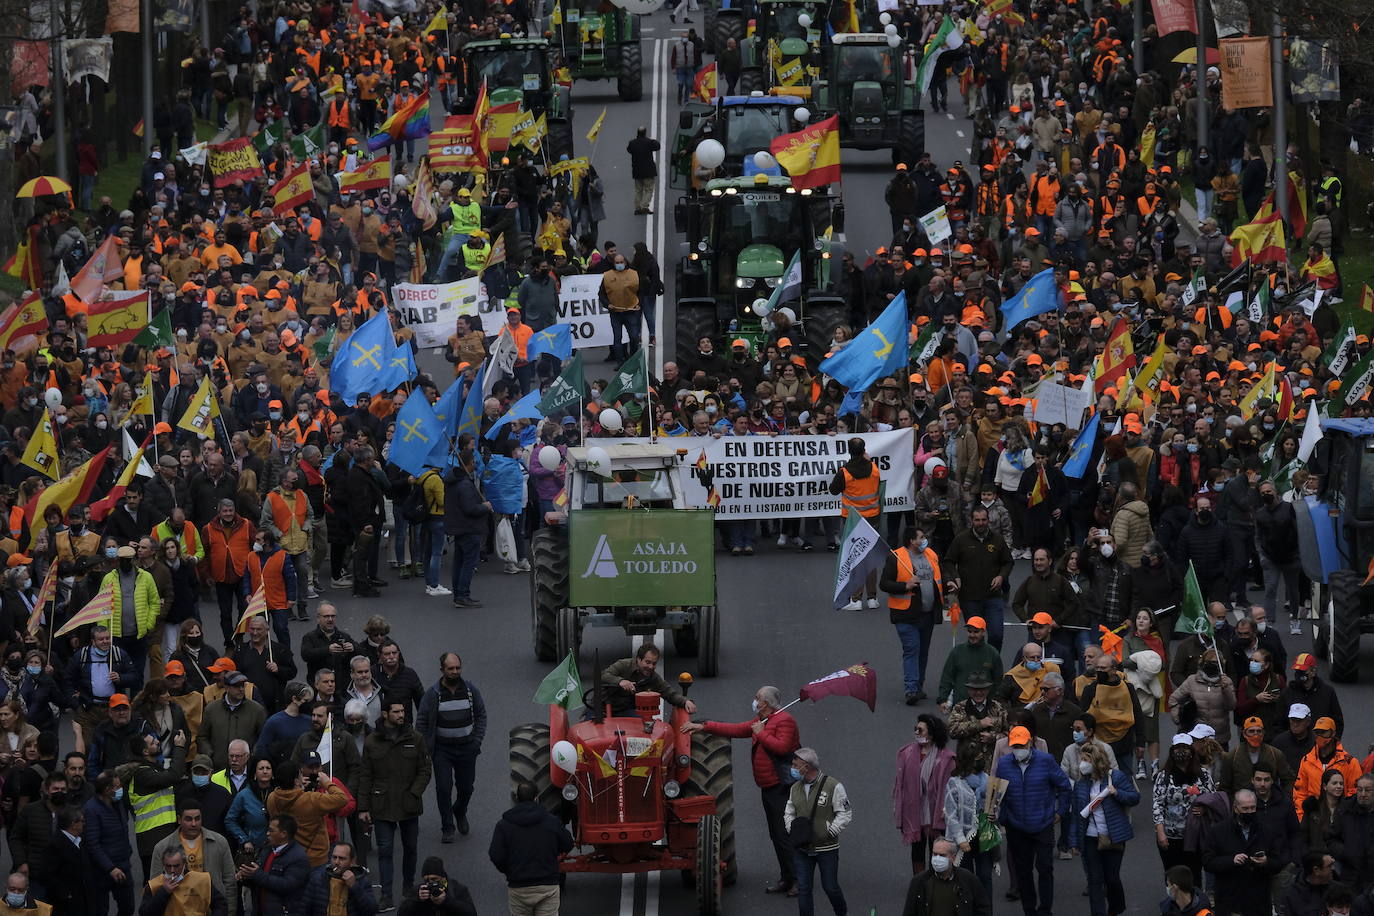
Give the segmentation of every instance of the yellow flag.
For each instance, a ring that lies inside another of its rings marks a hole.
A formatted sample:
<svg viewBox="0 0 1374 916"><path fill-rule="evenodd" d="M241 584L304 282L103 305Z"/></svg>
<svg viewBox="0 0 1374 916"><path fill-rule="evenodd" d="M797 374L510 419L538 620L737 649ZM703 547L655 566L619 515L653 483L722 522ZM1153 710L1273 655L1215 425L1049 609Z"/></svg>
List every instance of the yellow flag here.
<svg viewBox="0 0 1374 916"><path fill-rule="evenodd" d="M551 24L555 26L559 26L562 24L563 20L560 0L556 0L551 15Z"/></svg>
<svg viewBox="0 0 1374 916"><path fill-rule="evenodd" d="M214 419L220 416L219 404L207 376L203 377L196 393L184 414L177 423L178 427L210 438L214 435L212 425Z"/></svg>
<svg viewBox="0 0 1374 916"><path fill-rule="evenodd" d="M502 232L495 240L490 249L483 271L506 261L506 245L504 239L504 235Z"/></svg>
<svg viewBox="0 0 1374 916"><path fill-rule="evenodd" d="M154 387L152 374L150 370L145 375L144 381L138 395L130 407L129 415L149 416L156 414L153 396Z"/></svg>
<svg viewBox="0 0 1374 916"><path fill-rule="evenodd" d="M1260 381L1256 382L1241 400L1238 405L1241 416L1247 418L1253 415L1257 401L1263 397L1273 401L1276 386L1274 368L1274 363L1270 362Z"/></svg>
<svg viewBox="0 0 1374 916"><path fill-rule="evenodd" d="M442 4L424 31L426 35L436 31L447 31L447 12L446 7Z"/></svg>
<svg viewBox="0 0 1374 916"><path fill-rule="evenodd" d="M61 477L57 445L52 430L52 423L49 411L45 406L42 416L31 434L20 463L33 469L55 481Z"/></svg>
<svg viewBox="0 0 1374 916"><path fill-rule="evenodd" d="M1161 334L1156 348L1137 376L1134 383L1137 389L1143 393L1152 393L1158 390L1158 377L1163 367L1164 359L1168 352L1168 348L1162 334Z"/></svg>
<svg viewBox="0 0 1374 916"><path fill-rule="evenodd" d="M600 131L607 113L607 109L603 107L603 111L594 123L585 138L590 142L595 143Z"/></svg>

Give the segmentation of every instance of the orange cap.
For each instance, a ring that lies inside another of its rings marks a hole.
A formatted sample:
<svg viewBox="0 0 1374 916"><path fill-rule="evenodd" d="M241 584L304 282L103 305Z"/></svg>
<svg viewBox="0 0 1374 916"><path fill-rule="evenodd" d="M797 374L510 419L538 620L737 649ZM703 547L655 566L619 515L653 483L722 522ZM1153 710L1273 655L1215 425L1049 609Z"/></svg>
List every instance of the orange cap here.
<svg viewBox="0 0 1374 916"><path fill-rule="evenodd" d="M1336 729L1336 724L1333 718L1329 717L1321 717L1316 720L1313 726L1313 731L1329 731L1334 732Z"/></svg>
<svg viewBox="0 0 1374 916"><path fill-rule="evenodd" d="M156 424L153 430L154 435L159 435L165 433L169 434L172 433L172 428L169 423L164 421Z"/></svg>
<svg viewBox="0 0 1374 916"><path fill-rule="evenodd" d="M216 673L222 673L230 671L237 671L236 663L232 659L225 657L220 657L212 664L207 666L207 670Z"/></svg>
<svg viewBox="0 0 1374 916"><path fill-rule="evenodd" d="M112 709L121 706L127 707L131 705L128 696L121 693L117 693L109 696L108 707Z"/></svg>
<svg viewBox="0 0 1374 916"><path fill-rule="evenodd" d="M1016 726L1010 730L1008 737L1008 746L1012 747L1029 745L1031 741L1031 735L1028 729L1023 726Z"/></svg>
<svg viewBox="0 0 1374 916"><path fill-rule="evenodd" d="M790 338L784 337L778 339L777 344L780 349L794 346Z"/></svg>
<svg viewBox="0 0 1374 916"><path fill-rule="evenodd" d="M164 671L164 676L185 676L185 669L183 663L179 661L173 660L166 663Z"/></svg>
<svg viewBox="0 0 1374 916"><path fill-rule="evenodd" d="M1041 611L1037 613L1030 618L1030 623L1040 625L1053 625L1055 621L1049 613Z"/></svg>
<svg viewBox="0 0 1374 916"><path fill-rule="evenodd" d="M967 619L964 624L964 627L981 630L986 630L986 621L980 616L974 616Z"/></svg>

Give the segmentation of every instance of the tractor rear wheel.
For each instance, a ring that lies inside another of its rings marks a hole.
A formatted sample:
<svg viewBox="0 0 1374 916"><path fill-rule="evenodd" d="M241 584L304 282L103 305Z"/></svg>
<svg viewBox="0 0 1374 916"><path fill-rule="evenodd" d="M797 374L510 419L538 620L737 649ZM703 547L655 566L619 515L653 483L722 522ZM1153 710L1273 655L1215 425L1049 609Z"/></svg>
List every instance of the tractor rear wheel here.
<svg viewBox="0 0 1374 916"><path fill-rule="evenodd" d="M699 644L698 629L695 624L689 624L673 630L673 643L675 654L681 657L693 657L697 655Z"/></svg>
<svg viewBox="0 0 1374 916"><path fill-rule="evenodd" d="M718 17L714 0L710 0L703 8L703 34L705 52L714 56L717 52L716 33Z"/></svg>
<svg viewBox="0 0 1374 916"><path fill-rule="evenodd" d="M1312 637L1312 653L1319 659L1324 661L1329 659L1330 641L1329 605L1331 600L1329 587L1321 587L1318 598L1314 600L1315 618L1311 621Z"/></svg>
<svg viewBox="0 0 1374 916"><path fill-rule="evenodd" d="M723 873L721 858L722 846L721 824L716 814L702 815L698 825L696 858L697 862L694 878L698 916L718 916L722 897Z"/></svg>
<svg viewBox="0 0 1374 916"><path fill-rule="evenodd" d="M538 790L536 798L550 813L558 814L562 800L559 791L552 785L550 755L551 751L549 725L542 723L528 723L513 727L509 733L509 764L512 790L519 781L528 781L534 784Z"/></svg>
<svg viewBox="0 0 1374 916"><path fill-rule="evenodd" d="M1329 575L1328 582L1332 600L1330 655L1331 675L1333 682L1352 683L1358 680L1360 663L1359 649L1361 632L1361 577L1353 570L1336 570Z"/></svg>
<svg viewBox="0 0 1374 916"><path fill-rule="evenodd" d="M848 309L843 303L831 300L809 303L804 307L803 321L806 338L810 353L818 362L830 349L835 329L849 321Z"/></svg>
<svg viewBox="0 0 1374 916"><path fill-rule="evenodd" d="M709 34L714 35L713 46L717 49L715 53L727 47L729 39L734 38L738 44L744 40L745 26L742 14L739 10L724 11L724 15L713 8L709 17L712 23L709 28Z"/></svg>
<svg viewBox="0 0 1374 916"><path fill-rule="evenodd" d="M922 115L916 114L910 114L901 116L899 126L898 143L893 152L894 163L905 163L909 166L918 161L925 150L924 123Z"/></svg>
<svg viewBox="0 0 1374 916"><path fill-rule="evenodd" d="M557 642L557 623L559 611L567 605L569 598L568 568L569 564L569 547L565 530L560 526L547 526L537 530L532 539L531 596L533 638L536 658L542 662L555 662L566 656L559 656Z"/></svg>
<svg viewBox="0 0 1374 916"><path fill-rule="evenodd" d="M736 872L732 755L729 738L698 732L693 735L691 750L691 773L684 788L684 796L710 795L716 799L716 814L720 827L720 859L723 863L723 882L728 885L734 883Z"/></svg>
<svg viewBox="0 0 1374 916"><path fill-rule="evenodd" d="M577 608L563 607L558 612L556 634L556 644L557 660L566 659L571 653L575 664L580 649L581 631L581 623Z"/></svg>
<svg viewBox="0 0 1374 916"><path fill-rule="evenodd" d="M703 337L709 337L714 341L717 336L717 328L715 307L713 303L683 304L679 302L677 306L676 323L676 353L680 365L692 365L697 358L697 341Z"/></svg>
<svg viewBox="0 0 1374 916"><path fill-rule="evenodd" d="M639 101L643 96L642 75L642 52L638 41L621 46L619 70L617 78L617 89L620 100L628 102Z"/></svg>
<svg viewBox="0 0 1374 916"><path fill-rule="evenodd" d="M748 97L754 90L762 91L766 90L764 74L762 68L750 68L741 70L736 89L737 94Z"/></svg>
<svg viewBox="0 0 1374 916"><path fill-rule="evenodd" d="M558 161L564 154L570 159L574 158L574 142L572 126L570 119L550 119L548 125L548 141L551 161Z"/></svg>
<svg viewBox="0 0 1374 916"><path fill-rule="evenodd" d="M698 608L696 630L697 644L698 673L704 677L715 677L718 673L718 660L720 639L718 606L713 605Z"/></svg>

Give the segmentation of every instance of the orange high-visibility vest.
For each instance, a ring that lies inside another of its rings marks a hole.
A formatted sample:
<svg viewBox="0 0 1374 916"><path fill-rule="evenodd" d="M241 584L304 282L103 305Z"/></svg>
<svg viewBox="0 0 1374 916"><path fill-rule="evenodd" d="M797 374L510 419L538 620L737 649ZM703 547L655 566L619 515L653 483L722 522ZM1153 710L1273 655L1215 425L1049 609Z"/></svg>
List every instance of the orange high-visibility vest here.
<svg viewBox="0 0 1374 916"><path fill-rule="evenodd" d="M328 125L332 128L338 128L346 130L350 128L350 113L347 99L337 97L330 102L328 110Z"/></svg>
<svg viewBox="0 0 1374 916"><path fill-rule="evenodd" d="M900 548L892 552L897 561L897 580L902 583L910 582L914 576L914 564L909 548ZM923 553L933 571L935 592L938 600L942 580L938 558L933 549L927 547ZM911 592L889 595L888 604L891 610L906 610L911 606Z"/></svg>
<svg viewBox="0 0 1374 916"><path fill-rule="evenodd" d="M880 472L876 464L872 464L872 474L864 478L855 478L846 467L841 469L846 484L842 496L842 515L847 518L851 508L867 519L875 517L881 512L878 496L880 481Z"/></svg>

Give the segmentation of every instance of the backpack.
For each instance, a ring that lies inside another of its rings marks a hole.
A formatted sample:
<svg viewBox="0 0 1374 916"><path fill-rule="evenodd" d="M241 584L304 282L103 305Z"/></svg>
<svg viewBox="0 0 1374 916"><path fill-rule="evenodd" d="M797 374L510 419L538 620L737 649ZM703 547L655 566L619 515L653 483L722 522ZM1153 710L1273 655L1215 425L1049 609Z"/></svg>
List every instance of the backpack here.
<svg viewBox="0 0 1374 916"><path fill-rule="evenodd" d="M401 516L408 523L413 525L422 523L429 518L429 507L423 484L424 477L434 473L431 469L425 473L410 490L401 505Z"/></svg>

